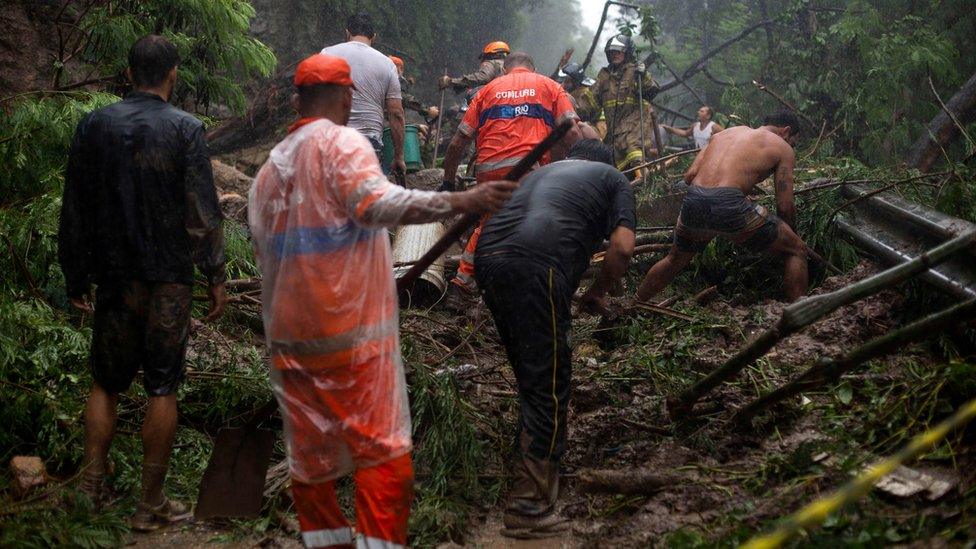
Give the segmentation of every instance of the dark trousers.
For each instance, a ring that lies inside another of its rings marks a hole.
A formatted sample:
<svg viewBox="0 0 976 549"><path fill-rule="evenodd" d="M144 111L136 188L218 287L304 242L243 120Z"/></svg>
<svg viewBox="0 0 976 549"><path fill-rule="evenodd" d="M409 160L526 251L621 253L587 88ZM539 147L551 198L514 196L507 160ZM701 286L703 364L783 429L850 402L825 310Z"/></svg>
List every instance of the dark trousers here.
<svg viewBox="0 0 976 549"><path fill-rule="evenodd" d="M558 490L558 462L565 450L567 413L570 396L571 366L571 301L574 290L558 270L533 261L507 256L477 257L475 274L478 285L491 312L516 377L520 402L518 480L508 511L532 515L551 512Z"/></svg>

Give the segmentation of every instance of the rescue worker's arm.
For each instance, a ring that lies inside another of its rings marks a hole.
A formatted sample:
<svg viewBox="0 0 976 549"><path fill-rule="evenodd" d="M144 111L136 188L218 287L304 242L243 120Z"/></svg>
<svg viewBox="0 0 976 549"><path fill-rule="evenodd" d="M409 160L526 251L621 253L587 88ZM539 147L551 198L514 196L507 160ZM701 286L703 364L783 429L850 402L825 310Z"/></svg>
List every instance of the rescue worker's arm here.
<svg viewBox="0 0 976 549"><path fill-rule="evenodd" d="M405 115L401 98L388 98L386 101L386 108L393 146L393 162L392 169L399 170L405 173L406 167L404 157Z"/></svg>
<svg viewBox="0 0 976 549"><path fill-rule="evenodd" d="M87 120L83 120L78 126L71 144L66 172L58 239L58 251L59 261L65 278L67 293L72 306L85 312L92 312L92 308L88 300L94 269L92 243L94 239L93 216L95 212L90 200L94 196L89 180L93 168L90 163L92 157L83 144L86 138L85 131Z"/></svg>
<svg viewBox="0 0 976 549"><path fill-rule="evenodd" d="M793 173L795 161L795 157L793 149L784 143L782 146L783 152L774 173L775 195L777 210L777 214L787 225L796 231L795 220L796 211L795 206Z"/></svg>
<svg viewBox="0 0 976 549"><path fill-rule="evenodd" d="M454 190L457 176L457 170L469 142L474 139L480 124L481 104L481 95L479 92L471 102L460 123L454 136L451 141L445 154L444 166L444 182L440 190Z"/></svg>
<svg viewBox="0 0 976 549"><path fill-rule="evenodd" d="M568 152L577 141L582 138L582 133L578 126L575 123L572 128L568 131L564 137L552 147L551 154L552 161L557 161L565 159L568 155Z"/></svg>
<svg viewBox="0 0 976 549"><path fill-rule="evenodd" d="M606 303L605 296L616 280L625 274L634 250L635 238L635 233L632 228L621 225L614 230L610 237L609 247L605 255L604 264L593 284L580 298L580 307L581 311L593 314L606 312Z"/></svg>
<svg viewBox="0 0 976 549"><path fill-rule="evenodd" d="M642 92L643 99L649 102L659 93L659 87L650 74L646 72L644 64L642 62L635 68L641 72Z"/></svg>
<svg viewBox="0 0 976 549"><path fill-rule="evenodd" d="M381 171L371 147L365 138L357 135L336 152L331 152L328 161L338 166L337 175L332 186L327 188L333 200L344 205L347 215L358 225L371 228L390 227L407 223L425 223L445 218L457 212L474 213L493 210L500 206L518 185L512 182L493 182L489 185L483 184L463 193L436 192L405 189L390 182Z"/></svg>
<svg viewBox="0 0 976 549"><path fill-rule="evenodd" d="M426 113L427 109L414 95L406 93L402 93L402 108L412 110L422 115Z"/></svg>
<svg viewBox="0 0 976 549"><path fill-rule="evenodd" d="M480 65L477 71L457 77L449 79L449 85L453 87L456 93L469 88L484 85L491 81L496 75L497 69L491 61L483 61Z"/></svg>
<svg viewBox="0 0 976 549"><path fill-rule="evenodd" d="M671 134L687 138L692 135L692 127L684 128L676 128L671 126L665 125L660 126Z"/></svg>
<svg viewBox="0 0 976 549"><path fill-rule="evenodd" d="M222 216L213 180L212 167L204 138L203 124L196 124L190 130L186 154L186 170L184 179L186 207L186 217L185 226L190 239L194 262L207 279L211 308L204 321L212 321L221 315L226 304L225 282L226 278L226 259L222 226Z"/></svg>
<svg viewBox="0 0 976 549"><path fill-rule="evenodd" d="M713 123L711 135L713 135L720 132L724 130L725 128L717 123Z"/></svg>
<svg viewBox="0 0 976 549"><path fill-rule="evenodd" d="M569 96L562 87L557 84L553 83L555 98L552 108L552 112L554 116L556 126L567 120L579 121L579 117L574 108ZM580 139L581 135L580 131L575 122L572 127L562 139L552 147L551 157L554 162L565 158L573 144Z"/></svg>
<svg viewBox="0 0 976 549"><path fill-rule="evenodd" d="M518 186L518 182L506 181L488 181L477 185L468 190L461 192L443 192L431 193L424 191L406 191L419 195L421 199L426 198L433 200L446 200L450 206L450 210L446 215L438 214L431 214L431 209L427 207L409 207L401 217L398 224L408 224L425 223L439 220L456 213L476 214L483 213L493 213L502 207Z"/></svg>
<svg viewBox="0 0 976 549"><path fill-rule="evenodd" d="M458 130L452 139L446 151L443 165L444 171L443 179L444 183L441 190L454 190L457 176L457 170L465 150L472 139ZM451 186L448 189L444 187Z"/></svg>
<svg viewBox="0 0 976 549"><path fill-rule="evenodd" d="M597 102L592 90L589 88L585 88L578 94L577 99L576 111L580 119L588 123L595 123L599 118L601 109Z"/></svg>
<svg viewBox="0 0 976 549"><path fill-rule="evenodd" d="M700 168L704 154L700 152L696 154L696 157L692 164L683 177L684 181L689 185L693 184L694 181Z"/></svg>
<svg viewBox="0 0 976 549"><path fill-rule="evenodd" d="M493 181L482 183L466 191L460 192L437 192L406 189L395 185L385 178L380 177L371 179L361 184L359 192L352 195L347 203L348 213L361 225L376 228L437 221L458 213L478 213L495 211L506 202L518 185L515 181ZM364 197L359 202L355 203L357 196ZM364 208L363 203L369 204Z"/></svg>

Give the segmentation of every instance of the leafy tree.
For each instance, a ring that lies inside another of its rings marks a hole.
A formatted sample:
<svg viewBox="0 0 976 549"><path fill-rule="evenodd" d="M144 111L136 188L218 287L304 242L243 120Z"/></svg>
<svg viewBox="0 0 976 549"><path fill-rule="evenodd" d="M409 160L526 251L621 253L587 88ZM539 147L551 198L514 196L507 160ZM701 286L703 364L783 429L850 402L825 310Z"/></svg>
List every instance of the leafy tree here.
<svg viewBox="0 0 976 549"><path fill-rule="evenodd" d="M710 50L733 38L742 37L702 64L702 68L685 81L695 92L678 85L658 99L665 106L691 114L702 99L712 103L726 120L735 123L755 123L765 111L783 108L778 102L752 85L753 79L765 84L810 118L817 125L806 130L812 140L825 128L824 153L852 154L869 163L885 163L900 159L939 107L926 81L930 75L941 95L950 95L976 68L976 61L969 53L976 45L976 16L964 1L906 3L890 0L695 0L679 3L651 0L644 2L660 24L658 47L662 59L680 75ZM672 79L665 64L657 65L655 77L666 82Z"/></svg>

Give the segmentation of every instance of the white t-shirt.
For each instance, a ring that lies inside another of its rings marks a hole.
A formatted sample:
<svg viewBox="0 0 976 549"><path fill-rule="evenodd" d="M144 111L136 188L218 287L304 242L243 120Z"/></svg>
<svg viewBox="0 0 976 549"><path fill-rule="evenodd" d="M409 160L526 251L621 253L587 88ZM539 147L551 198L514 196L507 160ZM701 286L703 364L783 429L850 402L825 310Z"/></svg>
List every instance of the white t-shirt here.
<svg viewBox="0 0 976 549"><path fill-rule="evenodd" d="M348 125L370 138L381 139L384 123L384 112L387 99L402 99L397 69L393 62L385 55L373 48L361 42L349 41L324 48L321 53L343 58L350 64L351 76L356 88L353 92L353 97L350 117Z"/></svg>

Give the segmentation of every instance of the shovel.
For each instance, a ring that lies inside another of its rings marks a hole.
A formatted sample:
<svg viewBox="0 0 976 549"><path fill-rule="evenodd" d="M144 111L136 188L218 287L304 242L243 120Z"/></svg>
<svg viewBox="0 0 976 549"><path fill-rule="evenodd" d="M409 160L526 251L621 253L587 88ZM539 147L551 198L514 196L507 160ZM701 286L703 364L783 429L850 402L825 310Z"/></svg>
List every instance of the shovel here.
<svg viewBox="0 0 976 549"><path fill-rule="evenodd" d="M242 427L221 429L218 433L211 458L202 479L194 517L200 520L216 518L256 518L261 512L265 482L276 438L275 431L257 428L262 422L272 417L278 408L277 400L273 398L253 413L251 417Z"/></svg>

